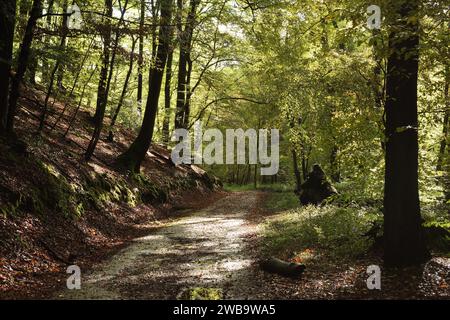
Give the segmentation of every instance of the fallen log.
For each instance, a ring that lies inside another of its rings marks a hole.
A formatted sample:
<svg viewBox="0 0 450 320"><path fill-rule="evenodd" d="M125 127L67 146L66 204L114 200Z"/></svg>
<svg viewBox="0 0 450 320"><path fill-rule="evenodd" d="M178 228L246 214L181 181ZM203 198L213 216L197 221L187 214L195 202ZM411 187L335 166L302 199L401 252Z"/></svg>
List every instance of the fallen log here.
<svg viewBox="0 0 450 320"><path fill-rule="evenodd" d="M271 258L260 261L260 265L261 269L267 272L281 275L286 277L295 278L299 278L306 269L305 265L301 264L293 263L286 262L276 258Z"/></svg>

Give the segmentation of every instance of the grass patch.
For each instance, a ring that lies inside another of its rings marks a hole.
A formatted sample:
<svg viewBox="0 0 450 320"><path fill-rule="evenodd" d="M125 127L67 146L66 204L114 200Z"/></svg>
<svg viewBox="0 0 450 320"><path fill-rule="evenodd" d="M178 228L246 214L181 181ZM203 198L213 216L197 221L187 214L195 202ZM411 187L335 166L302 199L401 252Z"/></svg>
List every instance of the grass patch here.
<svg viewBox="0 0 450 320"><path fill-rule="evenodd" d="M372 243L368 238L363 236L372 226L373 221L377 220L378 215L364 208L351 207L343 208L329 205L322 207L309 206L287 211L267 221L263 229L264 247L265 254L285 258L295 257L305 252L309 253L317 251L330 258L351 258L359 256L367 251Z"/></svg>
<svg viewBox="0 0 450 320"><path fill-rule="evenodd" d="M211 288L198 287L196 288L190 288L186 290L180 295L179 299L182 300L221 300L223 295L222 291L221 289Z"/></svg>
<svg viewBox="0 0 450 320"><path fill-rule="evenodd" d="M266 209L273 212L283 211L298 208L300 204L298 197L292 192L271 192L268 197L264 205L265 205Z"/></svg>
<svg viewBox="0 0 450 320"><path fill-rule="evenodd" d="M229 184L225 183L223 187L225 191L233 192L246 191L259 190L277 192L292 192L294 189L294 187L290 185L286 184L260 184L255 188L254 184L240 185L233 184Z"/></svg>

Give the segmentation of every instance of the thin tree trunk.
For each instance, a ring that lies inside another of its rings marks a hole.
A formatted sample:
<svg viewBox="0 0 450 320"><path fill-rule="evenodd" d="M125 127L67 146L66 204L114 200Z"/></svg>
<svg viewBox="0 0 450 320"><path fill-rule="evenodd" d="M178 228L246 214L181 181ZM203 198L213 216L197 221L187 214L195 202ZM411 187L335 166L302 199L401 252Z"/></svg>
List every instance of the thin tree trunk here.
<svg viewBox="0 0 450 320"><path fill-rule="evenodd" d="M67 24L68 18L68 16L64 15L62 18L61 39L59 50L61 52L59 53L64 55L65 49L66 51L66 46L68 30ZM60 62L62 61L60 60L57 71L57 85L58 89L61 93L65 91L63 84L64 70L65 64ZM65 14L67 11L68 5L68 0L64 0L63 3L62 9Z"/></svg>
<svg viewBox="0 0 450 320"><path fill-rule="evenodd" d="M91 49L94 43L95 39L95 36L91 41L85 53L73 83L70 91L68 95L68 98L72 96L76 87L78 83L78 81L82 71L84 70L86 62L91 53ZM69 104L69 103L66 97L65 103L63 109L58 117L53 124L50 130L50 131L54 130L57 125L63 116L64 116L66 111Z"/></svg>
<svg viewBox="0 0 450 320"><path fill-rule="evenodd" d="M48 83L50 80L50 75L49 73L50 69L49 58L44 56L42 60L43 60L42 73L42 79L44 83ZM46 27L50 32L52 28L52 18L51 13L52 15L53 11L54 0L49 0L47 4L47 10L46 10L49 15L46 18ZM49 35L45 35L44 38L44 45L46 46L50 46L51 44L51 36Z"/></svg>
<svg viewBox="0 0 450 320"><path fill-rule="evenodd" d="M97 101L96 112L94 116L94 131L90 142L84 157L86 161L89 161L93 154L99 139L103 124L103 120L107 103L108 88L107 87L110 58L111 30L111 22L109 17L112 17L113 8L112 7L112 0L105 0L106 12L106 19L105 30L103 34L103 39L104 45L102 57L102 67L101 67L99 83L97 93Z"/></svg>
<svg viewBox="0 0 450 320"><path fill-rule="evenodd" d="M170 47L170 27L172 12L172 0L161 0L161 14L159 34L159 44L156 56L155 66L150 69L149 94L147 100L146 108L144 116L143 123L138 136L127 151L117 159L117 164L122 167L139 173L141 164L152 142L153 134L157 112L164 71Z"/></svg>
<svg viewBox="0 0 450 320"><path fill-rule="evenodd" d="M445 112L443 122L443 134L440 146L439 154L438 158L437 171L441 171L443 168L444 161L446 157L446 151L449 147L449 138L450 116L450 107L449 90L450 74L448 71L446 74L446 78L444 91L445 107Z"/></svg>
<svg viewBox="0 0 450 320"><path fill-rule="evenodd" d="M117 108L116 109L111 120L110 128L109 130L108 141L113 142L114 140L114 136L113 129L117 120L117 119L122 107L124 99L128 89L128 84L132 73L133 67L134 57L134 53L136 41L135 40L133 36L132 38L132 46L131 50L129 68L124 82L123 89L120 96Z"/></svg>
<svg viewBox="0 0 450 320"><path fill-rule="evenodd" d="M0 82L0 134L5 134L7 122L9 107L8 109L8 98L10 82L10 77L12 64L13 44L15 22L16 4L16 0L3 0L0 4Z"/></svg>
<svg viewBox="0 0 450 320"><path fill-rule="evenodd" d="M33 4L24 35L24 36L19 54L17 71L15 76L13 79L9 99L9 109L7 121L7 129L8 133L12 134L14 130L14 120L17 110L17 104L20 93L20 85L22 82L28 65L30 53L31 46L33 39L34 30L36 25L37 20L40 16L42 4L42 0L34 0Z"/></svg>
<svg viewBox="0 0 450 320"><path fill-rule="evenodd" d="M66 137L75 120L82 103L83 99L85 95L86 89L95 73L97 69L97 65L92 71L88 79L84 85L80 97L79 102L73 115L69 121L68 127L63 135L63 137ZM86 105L90 106L90 98L88 100L88 104Z"/></svg>
<svg viewBox="0 0 450 320"><path fill-rule="evenodd" d="M170 137L169 138L170 133L170 129L171 99L171 87L172 75L173 53L173 48L168 57L166 70L165 91L165 111L164 116L162 133L163 139L163 144L168 145Z"/></svg>
<svg viewBox="0 0 450 320"><path fill-rule="evenodd" d="M341 177L338 158L339 148L336 144L332 148L330 155L330 168L331 172L330 176L333 182L340 182Z"/></svg>
<svg viewBox="0 0 450 320"><path fill-rule="evenodd" d="M298 159L297 154L295 150L292 150L293 165L295 177L296 179L296 191L300 191L301 190L302 180L301 174L298 165Z"/></svg>
<svg viewBox="0 0 450 320"><path fill-rule="evenodd" d="M48 110L48 102L51 95L53 91L53 87L56 73L58 73L57 85L61 92L62 86L62 79L63 67L61 66L64 53L66 40L67 30L67 16L63 16L61 28L61 38L60 43L58 49L58 56L56 60L55 65L50 77L50 81L44 103L43 109L41 113L40 120L39 128L38 129L38 134L42 131L45 125L45 122ZM65 0L64 4L65 8L64 14L67 10L67 0Z"/></svg>
<svg viewBox="0 0 450 320"><path fill-rule="evenodd" d="M191 101L192 94L191 87L190 82L191 84L192 68L193 68L192 63L190 56L190 53L188 53L188 66L186 82L186 99L184 108L183 119L183 128L188 128L189 124Z"/></svg>
<svg viewBox="0 0 450 320"><path fill-rule="evenodd" d="M140 117L142 114L142 105L143 85L143 64L144 58L143 60L144 40L144 29L145 15L146 5L145 0L141 0L140 14L139 31L139 45L138 68L138 75L137 98L137 109Z"/></svg>
<svg viewBox="0 0 450 320"><path fill-rule="evenodd" d="M152 63L154 63L154 61L158 44L157 41L157 27L159 16L160 7L161 5L160 0L151 0L152 23L151 33L152 39L152 50L151 55L152 59Z"/></svg>
<svg viewBox="0 0 450 320"><path fill-rule="evenodd" d="M400 16L391 27L389 39L389 52L387 78L387 97L385 106L386 118L386 138L384 208L384 238L385 244L384 261L387 266L405 266L423 263L429 255L426 249L423 235L418 186L418 125L417 102L417 87L419 56L418 13L418 0L403 0L394 4L396 13Z"/></svg>
<svg viewBox="0 0 450 320"><path fill-rule="evenodd" d="M36 85L36 76L38 64L38 60L37 53L33 48L31 45L30 50L30 52L28 66L28 70L25 75L25 77L30 84L32 85ZM43 9L41 4L40 10L38 14L39 16L42 15ZM42 39L37 39L37 41L41 40Z"/></svg>
<svg viewBox="0 0 450 320"><path fill-rule="evenodd" d="M45 120L47 115L48 107L48 102L53 90L53 86L55 78L56 73L59 67L60 63L59 58L56 62L50 77L50 81L46 96L40 117L40 125L39 123L38 133L40 133L43 129L45 124Z"/></svg>
<svg viewBox="0 0 450 320"><path fill-rule="evenodd" d="M185 108L190 106L187 104L188 94L188 89L189 72L188 68L190 60L190 55L192 44L192 39L195 22L196 10L201 0L191 0L189 13L186 22L186 26L184 31L182 27L182 17L181 13L183 8L183 0L177 0L178 11L180 12L177 18L177 27L179 35L180 50L180 54L178 68L178 74L177 97L175 123L175 129L183 128L187 128L188 120L186 117L188 113ZM192 68L192 63L189 67Z"/></svg>

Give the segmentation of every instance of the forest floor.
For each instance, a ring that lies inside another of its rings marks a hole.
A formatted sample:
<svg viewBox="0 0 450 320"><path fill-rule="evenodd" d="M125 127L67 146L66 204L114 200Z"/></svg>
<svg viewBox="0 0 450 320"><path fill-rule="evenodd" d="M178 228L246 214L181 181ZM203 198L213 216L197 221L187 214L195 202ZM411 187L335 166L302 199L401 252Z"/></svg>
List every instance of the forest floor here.
<svg viewBox="0 0 450 320"><path fill-rule="evenodd" d="M0 142L0 299L40 298L77 299L87 298L152 299L181 298L238 299L313 299L450 298L450 259L436 256L427 264L417 268L393 270L382 270L382 291L369 291L366 285L366 268L371 265L383 265L379 253L370 253L357 259L333 261L324 258L317 252L319 258L309 263L302 279L293 280L265 273L259 267L258 261L262 258L264 245L264 222L281 213L268 210L266 206L268 193L259 191L224 193L201 169L194 166L173 166L167 149L153 145L143 166L142 177L147 181L139 182L115 170L113 161L131 142L136 132L117 127L115 143L110 143L102 136L94 158L88 163L80 161L89 142L92 126L90 113L81 109L76 122L68 135L63 135L76 111L72 105L64 114L64 104L56 102L49 116L47 128L40 135L36 134L40 110L37 101L43 102L43 91L29 90L23 94L17 129L18 134L27 146L25 151ZM66 267L73 264L80 266L82 273L82 291L65 291L67 276ZM83 205L84 210L75 212L79 205ZM277 258L289 259L281 254Z"/></svg>
<svg viewBox="0 0 450 320"><path fill-rule="evenodd" d="M109 142L106 138L107 130L104 131L93 158L90 162L83 161L83 155L91 138L92 118L88 111L82 107L78 113L76 106L57 101L51 107L44 130L38 134L40 108L45 98L44 90L37 88L23 88L17 120L16 131L22 143L17 145L0 139L0 299L46 298L65 283L67 266L76 264L85 270L109 257L128 245L131 240L146 235L188 209L201 209L215 200L224 196L218 181L196 166L175 166L170 159L170 152L162 146L154 144L148 153L140 175L133 176L116 169L113 162L132 142L137 133L117 125L114 142ZM65 136L73 118L75 121Z"/></svg>
<svg viewBox="0 0 450 320"><path fill-rule="evenodd" d="M382 289L373 291L367 289L366 282L367 276L366 272L367 266L375 264L382 265L381 259L373 254L351 261L319 261L307 266L307 270L301 279L289 279L266 273L260 270L258 262L261 258L261 233L262 223L269 213L263 209L266 193L257 191L231 193L204 209L192 212L143 237L135 239L132 244L82 276L82 290L60 290L52 297L58 299L189 299L197 298L216 299L408 299L450 298L450 292L446 284L450 283L450 258L436 257L422 267L397 270L383 270Z"/></svg>

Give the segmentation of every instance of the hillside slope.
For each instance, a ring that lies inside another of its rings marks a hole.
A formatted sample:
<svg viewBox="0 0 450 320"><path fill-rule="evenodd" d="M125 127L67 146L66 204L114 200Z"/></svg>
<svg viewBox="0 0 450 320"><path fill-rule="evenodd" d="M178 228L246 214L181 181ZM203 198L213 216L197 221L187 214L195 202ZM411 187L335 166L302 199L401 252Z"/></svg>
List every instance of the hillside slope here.
<svg viewBox="0 0 450 320"><path fill-rule="evenodd" d="M170 217L174 209L186 209L208 204L208 198L221 197L221 183L215 177L210 177L200 168L193 166L174 166L170 159L170 153L163 146L154 146L149 150L141 175L119 173L113 166L114 160L132 141L134 135L132 131L117 127L115 134L115 143L106 142L106 129L92 160L88 164L81 159L89 142L92 126L89 113L82 109L78 113L75 121L67 136L63 136L77 108L69 106L63 112L64 104L56 101L53 105L46 122L46 128L41 135L36 134L39 123L39 117L45 94L37 89L24 89L20 102L21 108L18 116L17 133L21 142L0 141L0 298L44 296L57 284L57 278L69 264L88 266L112 253L132 238L147 233L165 219Z"/></svg>

